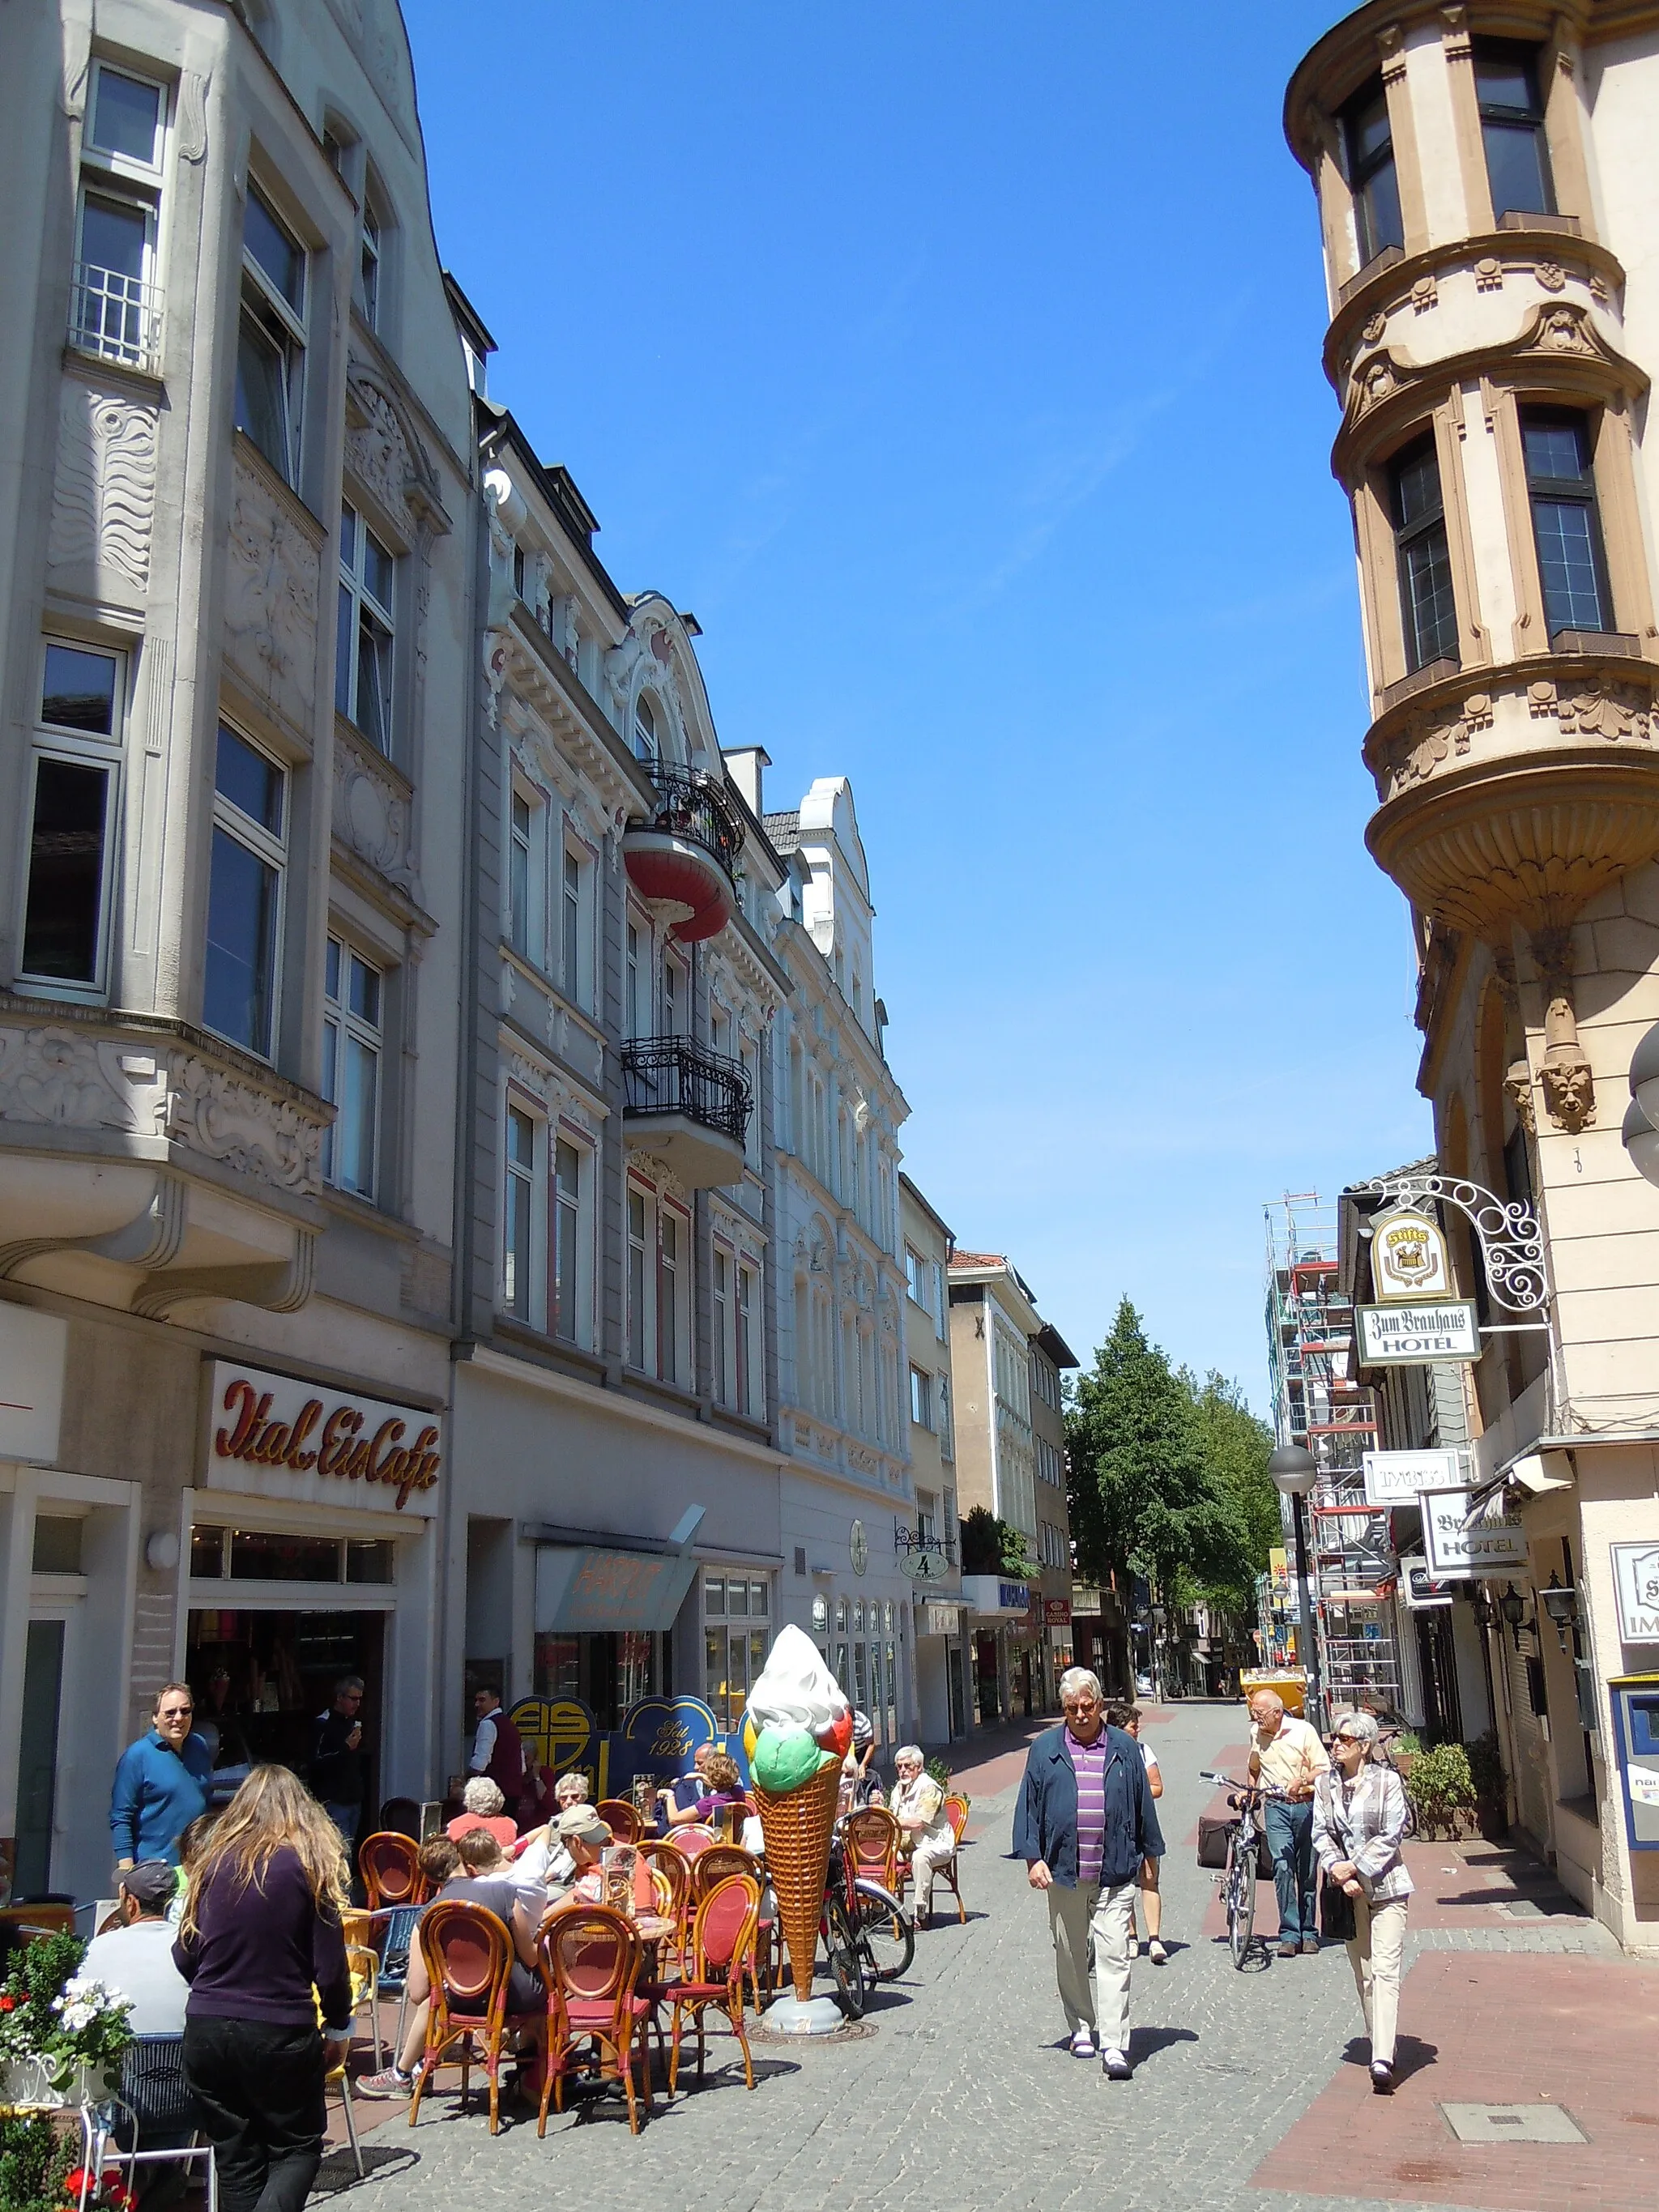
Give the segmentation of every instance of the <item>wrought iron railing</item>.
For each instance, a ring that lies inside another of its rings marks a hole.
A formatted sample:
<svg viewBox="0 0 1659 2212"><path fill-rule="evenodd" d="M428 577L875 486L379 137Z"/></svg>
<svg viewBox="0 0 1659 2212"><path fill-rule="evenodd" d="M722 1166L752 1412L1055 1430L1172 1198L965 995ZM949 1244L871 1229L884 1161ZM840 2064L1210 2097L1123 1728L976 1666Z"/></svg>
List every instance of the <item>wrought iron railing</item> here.
<svg viewBox="0 0 1659 2212"><path fill-rule="evenodd" d="M128 367L153 371L159 364L162 296L159 289L124 273L81 263L74 270L69 339L76 349Z"/></svg>
<svg viewBox="0 0 1659 2212"><path fill-rule="evenodd" d="M672 1036L626 1042L622 1048L625 1110L632 1115L681 1115L744 1145L752 1106L750 1083L740 1064L686 1037Z"/></svg>
<svg viewBox="0 0 1659 2212"><path fill-rule="evenodd" d="M676 836L703 847L718 859L728 874L734 874L743 844L743 825L721 783L702 771L653 762L647 769L658 795L649 817L636 826Z"/></svg>

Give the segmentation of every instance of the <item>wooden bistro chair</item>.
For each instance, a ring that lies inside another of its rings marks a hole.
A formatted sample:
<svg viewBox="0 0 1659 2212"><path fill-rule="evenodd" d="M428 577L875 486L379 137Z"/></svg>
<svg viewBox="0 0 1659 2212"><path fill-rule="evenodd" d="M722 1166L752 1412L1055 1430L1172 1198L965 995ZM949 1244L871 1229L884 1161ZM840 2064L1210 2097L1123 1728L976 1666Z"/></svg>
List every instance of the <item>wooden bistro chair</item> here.
<svg viewBox="0 0 1659 2212"><path fill-rule="evenodd" d="M935 1868L935 1881L944 1881L957 1903L959 1921L965 1923L966 1913L958 1880L959 1851L969 1811L969 1799L955 1793L945 1796L943 1808L951 1825L955 1846L951 1858ZM913 1880L912 1860L907 1852L900 1862L899 1887L896 1892L902 1899Z"/></svg>
<svg viewBox="0 0 1659 2212"><path fill-rule="evenodd" d="M510 1972L516 1956L511 1936L504 1923L485 1908L458 1900L439 1900L426 1909L419 1925L419 1939L428 1974L430 1993L425 2043L416 2074L409 2117L414 2126L425 2086L456 2042L460 2043L461 2100L465 2111L476 2037L482 2046L477 2055L489 2082L490 2135L499 2128L499 2070L504 2038L508 2028L531 2033L546 2069L550 2004L544 2002L535 2012L515 2015L507 2010Z"/></svg>
<svg viewBox="0 0 1659 2212"><path fill-rule="evenodd" d="M896 1895L898 1892L901 1831L895 1816L884 1808L870 1807L849 1813L842 1826L843 1847L852 1863L848 1878L873 1881Z"/></svg>
<svg viewBox="0 0 1659 2212"><path fill-rule="evenodd" d="M642 1817L630 1801L611 1798L601 1801L596 1808L599 1816L611 1829L613 1840L619 1844L637 1844L644 1838L645 1826Z"/></svg>
<svg viewBox="0 0 1659 2212"><path fill-rule="evenodd" d="M677 1969L682 1966L690 1931L692 1879L696 1862L687 1858L675 1844L664 1838L641 1843L640 1851L650 1867L654 1882L666 1885L666 1898L662 1916L673 1921L675 1933L665 1948Z"/></svg>
<svg viewBox="0 0 1659 2212"><path fill-rule="evenodd" d="M378 1831L365 1838L358 1850L358 1864L371 1913L384 1907L418 1902L422 1880L418 1863L418 1845L409 1837L395 1831Z"/></svg>
<svg viewBox="0 0 1659 2212"><path fill-rule="evenodd" d="M720 1838L713 1829L699 1823L681 1826L671 1830L668 1840L690 1861L693 1861L703 1852L718 1843Z"/></svg>
<svg viewBox="0 0 1659 2212"><path fill-rule="evenodd" d="M744 2024L744 1984L753 1984L756 1970L755 1953L760 1902L760 1886L751 1875L733 1872L713 1885L697 1905L693 1928L690 1972L684 1979L650 1990L653 1999L672 2006L672 2022L668 2078L670 2097L677 2093L678 2060L685 2018L690 2014L697 2027L697 2079L703 2079L706 2051L705 2014L710 2005L722 2009L742 2048L747 2087L755 2087L751 2055Z"/></svg>
<svg viewBox="0 0 1659 2212"><path fill-rule="evenodd" d="M627 2099L630 2132L636 2135L641 2126L633 2074L639 2066L647 2118L653 2111L648 2031L653 2004L637 1988L643 1955L640 1937L631 1920L609 1907L566 1905L550 1912L541 1923L540 1948L550 1992L551 2027L538 2116L538 2136L544 2136L550 2100L562 2114L565 2077L592 2063L602 2080L621 2078ZM585 2055L592 2044L595 2058Z"/></svg>

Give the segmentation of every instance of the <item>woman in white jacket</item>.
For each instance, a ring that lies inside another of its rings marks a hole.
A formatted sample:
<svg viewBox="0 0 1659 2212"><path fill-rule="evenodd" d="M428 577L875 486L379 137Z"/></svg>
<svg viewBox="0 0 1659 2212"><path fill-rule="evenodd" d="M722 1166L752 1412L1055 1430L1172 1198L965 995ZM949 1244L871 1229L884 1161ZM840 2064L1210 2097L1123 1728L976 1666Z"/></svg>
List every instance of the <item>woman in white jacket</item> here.
<svg viewBox="0 0 1659 2212"><path fill-rule="evenodd" d="M1315 1850L1323 1872L1352 1899L1356 1929L1347 1946L1370 2045L1370 2077L1376 2094L1392 2094L1400 1983L1408 1898L1413 1887L1401 1852L1409 1814L1401 1779L1390 1766L1370 1763L1379 1731L1373 1715L1358 1711L1339 1720L1332 1741L1333 1768L1316 1780L1312 1828Z"/></svg>

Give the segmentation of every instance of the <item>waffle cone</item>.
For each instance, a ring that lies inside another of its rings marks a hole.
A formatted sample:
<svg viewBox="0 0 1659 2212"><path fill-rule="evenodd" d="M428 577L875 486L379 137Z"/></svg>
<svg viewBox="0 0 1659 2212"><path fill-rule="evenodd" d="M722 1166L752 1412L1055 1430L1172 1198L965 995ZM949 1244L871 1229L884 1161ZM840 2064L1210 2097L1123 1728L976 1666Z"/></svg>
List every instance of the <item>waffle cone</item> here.
<svg viewBox="0 0 1659 2212"><path fill-rule="evenodd" d="M775 1796L757 1787L754 1793L764 1837L768 1869L774 1888L797 1998L810 2001L831 1838L840 1791L840 1762L831 1761L799 1789Z"/></svg>

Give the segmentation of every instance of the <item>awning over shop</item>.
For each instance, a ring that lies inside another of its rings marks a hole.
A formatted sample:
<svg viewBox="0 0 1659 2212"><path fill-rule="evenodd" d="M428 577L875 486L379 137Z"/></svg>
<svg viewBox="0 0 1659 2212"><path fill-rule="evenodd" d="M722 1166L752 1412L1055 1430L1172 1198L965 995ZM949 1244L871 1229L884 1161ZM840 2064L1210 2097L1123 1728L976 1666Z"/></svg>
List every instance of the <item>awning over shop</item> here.
<svg viewBox="0 0 1659 2212"><path fill-rule="evenodd" d="M537 1632L576 1633L610 1631L665 1631L671 1628L697 1570L692 1554L658 1553L540 1545L536 1547L534 1624Z"/></svg>
<svg viewBox="0 0 1659 2212"><path fill-rule="evenodd" d="M1498 1517L1513 1504L1573 1486L1575 1471L1571 1455L1563 1449L1543 1449L1523 1454L1470 1492L1464 1527L1468 1529Z"/></svg>

